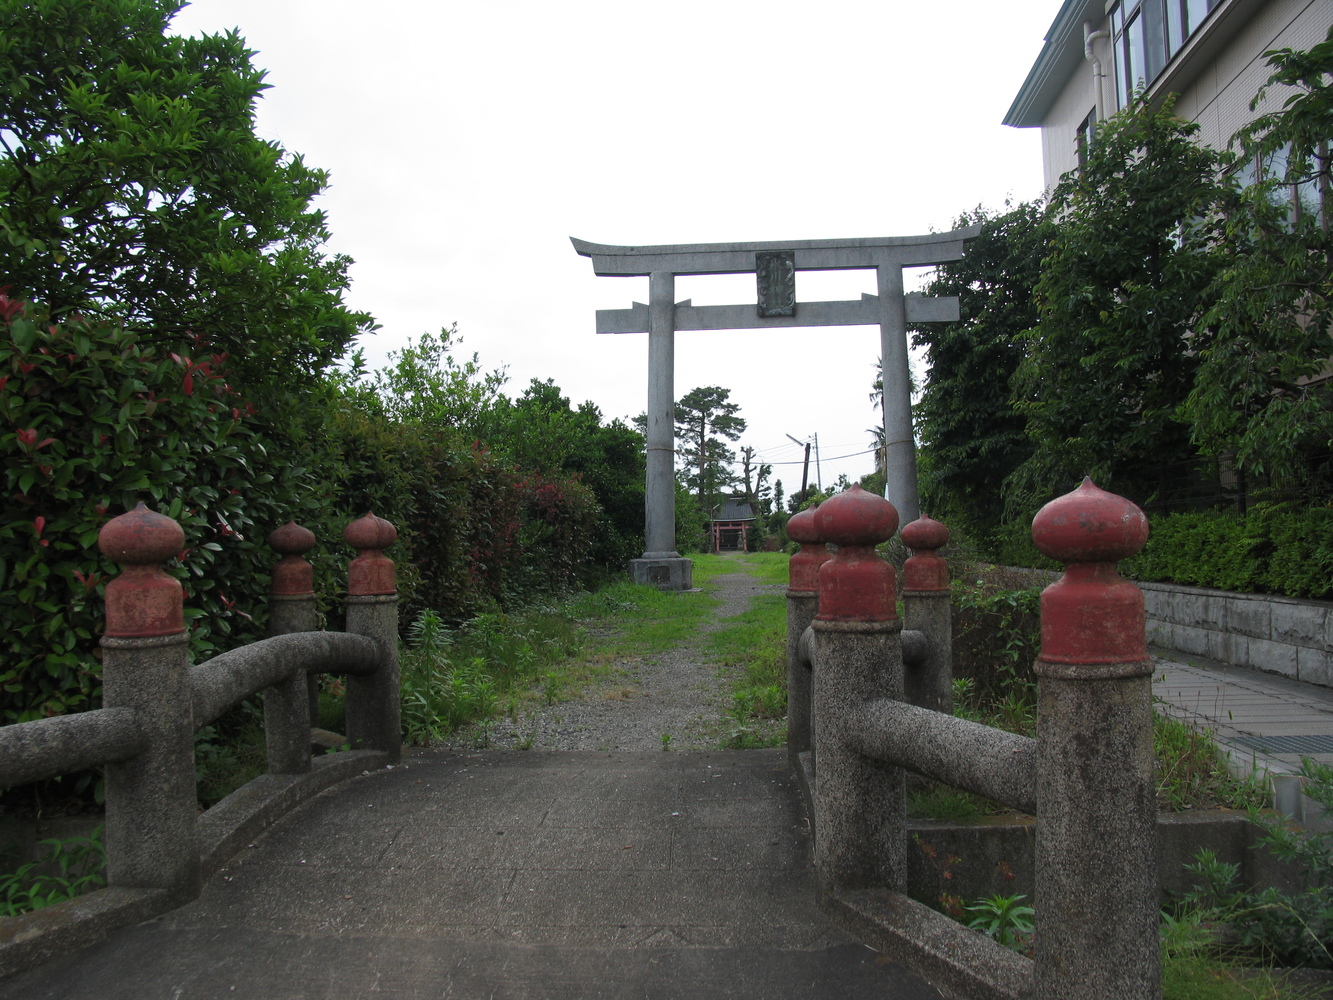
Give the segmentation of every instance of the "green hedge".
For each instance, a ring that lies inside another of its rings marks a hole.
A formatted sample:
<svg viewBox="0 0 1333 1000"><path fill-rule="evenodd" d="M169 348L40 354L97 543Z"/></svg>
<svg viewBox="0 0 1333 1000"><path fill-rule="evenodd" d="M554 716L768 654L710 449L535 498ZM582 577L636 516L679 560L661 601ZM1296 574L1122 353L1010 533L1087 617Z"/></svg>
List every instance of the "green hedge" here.
<svg viewBox="0 0 1333 1000"><path fill-rule="evenodd" d="M186 548L168 569L183 582L192 656L197 660L265 635L269 575L275 556L265 542L270 530L293 519L315 532L316 588L328 600L345 586L345 566L352 553L341 537L348 520L371 509L399 527L400 543L392 548L407 614L428 606L455 623L487 609L511 607L546 591L576 585L591 571L592 538L603 516L595 495L575 477L524 472L450 429L390 421L325 385L248 392L228 382L228 358L190 341L172 352L141 346L130 331L76 319L56 324L43 311L0 294L0 455L4 460L5 491L0 498L0 722L20 721L93 707L100 702L100 649L105 585L119 570L95 548L100 525L140 501L182 523Z"/></svg>
<svg viewBox="0 0 1333 1000"><path fill-rule="evenodd" d="M1208 510L1149 516L1150 535L1143 551L1120 566L1125 575L1143 581L1165 582L1239 592L1273 593L1294 597L1320 599L1333 598L1333 506L1304 506L1274 503L1255 503L1244 516L1232 511ZM1043 556L1031 541L1029 519L1011 522L984 534L983 555L999 564L1060 570L1061 565Z"/></svg>
<svg viewBox="0 0 1333 1000"><path fill-rule="evenodd" d="M1143 552L1123 565L1126 574L1145 581L1160 581L1242 592L1262 592L1317 599L1333 597L1333 506L1307 507L1266 503L1253 506L1243 517L1232 512L1198 511L1150 518L1150 536Z"/></svg>

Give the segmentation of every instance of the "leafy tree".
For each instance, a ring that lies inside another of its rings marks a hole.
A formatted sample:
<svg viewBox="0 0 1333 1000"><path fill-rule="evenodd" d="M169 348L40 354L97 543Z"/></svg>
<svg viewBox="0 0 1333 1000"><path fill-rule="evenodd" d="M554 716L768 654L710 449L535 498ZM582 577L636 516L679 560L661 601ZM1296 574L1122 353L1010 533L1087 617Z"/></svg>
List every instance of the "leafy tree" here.
<svg viewBox="0 0 1333 1000"><path fill-rule="evenodd" d="M1262 169L1257 183L1233 195L1226 221L1226 238L1236 253L1212 285L1210 306L1200 326L1198 377L1183 408L1195 442L1210 454L1226 455L1248 479L1289 484L1313 476L1326 483L1333 416L1326 387L1317 382L1333 352L1333 239L1319 207L1321 193L1327 196L1330 178L1329 137L1333 135L1333 31L1306 53L1284 49L1268 53L1273 72L1266 86L1284 85L1294 89L1281 108L1259 117L1237 136L1242 163Z"/></svg>
<svg viewBox="0 0 1333 1000"><path fill-rule="evenodd" d="M735 480L728 468L737 458L724 442L737 440L747 427L746 421L738 415L740 405L729 402L730 391L717 385L692 389L676 403L677 438L680 443L679 453L686 463L685 483L694 491L700 506L707 511L716 506L721 494Z"/></svg>
<svg viewBox="0 0 1333 1000"><path fill-rule="evenodd" d="M533 380L522 396L495 414L501 424L495 427L489 440L499 452L512 458L521 468L574 476L591 490L603 513L594 533L592 559L601 565L620 567L643 551L645 467L643 436L618 419L604 425L601 412L591 401L574 408L552 380Z"/></svg>
<svg viewBox="0 0 1333 1000"><path fill-rule="evenodd" d="M914 412L920 442L919 475L924 504L939 515L961 517L976 528L990 528L1002 518L1002 484L1034 450L1026 434L1027 421L1011 402L1009 381L1026 354L1025 333L1038 322L1034 293L1049 238L1041 203L1020 203L999 214L980 207L955 219L954 228L981 224L981 230L960 260L940 265L925 288L926 295L959 297L960 317L957 322L914 327L914 344L927 349L927 373L924 393ZM870 429L876 441L876 470L882 470L883 428Z"/></svg>
<svg viewBox="0 0 1333 1000"><path fill-rule="evenodd" d="M766 483L773 473L771 464L755 462L755 448L747 446L741 449L742 473L741 481L746 501L750 503L757 514L766 514L771 503L770 497L771 489Z"/></svg>
<svg viewBox="0 0 1333 1000"><path fill-rule="evenodd" d="M42 302L57 321L76 314L101 316L138 333L141 343L171 346L192 342L198 351L229 355L233 377L318 372L342 354L355 336L374 327L369 316L343 307L349 258L324 255L325 219L310 203L326 185L328 175L254 135L254 103L266 85L239 34L168 38L165 28L182 4L173 0L105 0L83 4L63 0L0 0L0 273L16 295Z"/></svg>
<svg viewBox="0 0 1333 1000"><path fill-rule="evenodd" d="M461 343L455 323L437 336L427 333L398 350L388 352L390 366L377 371L368 385L381 402L385 414L394 420L419 422L430 425L456 428L466 434L477 435L487 426L488 412L502 400L500 391L508 379L504 369L483 371L476 353L462 363L456 360L453 353Z"/></svg>
<svg viewBox="0 0 1333 1000"><path fill-rule="evenodd" d="M1188 339L1206 305L1205 293L1221 265L1217 227L1208 221L1218 195L1218 154L1193 140L1199 126L1174 116L1170 100L1158 109L1138 103L1100 124L1083 171L1066 175L1054 191L1045 236L1051 241L1036 288L1039 322L1027 337L1027 352L1012 380L1016 410L1027 418L1033 452L1009 479L1009 501L1016 509L1033 507L1085 474L1139 499L1169 490L1180 465L1194 458L1187 428L1177 410L1194 385L1198 359Z"/></svg>

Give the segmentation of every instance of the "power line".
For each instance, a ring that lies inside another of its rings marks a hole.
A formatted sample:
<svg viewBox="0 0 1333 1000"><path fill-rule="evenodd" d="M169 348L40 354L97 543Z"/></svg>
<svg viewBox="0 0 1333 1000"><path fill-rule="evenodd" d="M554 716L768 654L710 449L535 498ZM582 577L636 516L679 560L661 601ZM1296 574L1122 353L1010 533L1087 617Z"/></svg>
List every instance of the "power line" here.
<svg viewBox="0 0 1333 1000"><path fill-rule="evenodd" d="M830 461L837 461L874 453L875 449L869 449L845 455L832 457L823 460ZM799 465L803 464L803 460L798 460L794 461L772 462L765 462L762 464L771 465Z"/></svg>

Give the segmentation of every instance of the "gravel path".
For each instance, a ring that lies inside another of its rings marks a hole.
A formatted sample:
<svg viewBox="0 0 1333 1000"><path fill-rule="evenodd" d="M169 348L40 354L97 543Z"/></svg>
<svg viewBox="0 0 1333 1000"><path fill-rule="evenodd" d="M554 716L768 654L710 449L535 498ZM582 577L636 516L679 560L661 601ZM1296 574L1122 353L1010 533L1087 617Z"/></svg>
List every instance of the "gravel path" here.
<svg viewBox="0 0 1333 1000"><path fill-rule="evenodd" d="M719 745L730 700L732 669L707 662L702 649L704 635L721 628L720 620L743 612L757 593L784 591L783 584L761 584L742 569L714 578L714 598L720 600L709 621L692 638L665 653L617 660L605 681L585 689L579 697L549 705L537 702L522 705L516 721L506 716L494 722L488 744L497 749L521 748L539 750L661 750L663 734L669 734L671 750L712 749ZM437 745L454 748L476 747L480 736L475 726L461 730Z"/></svg>

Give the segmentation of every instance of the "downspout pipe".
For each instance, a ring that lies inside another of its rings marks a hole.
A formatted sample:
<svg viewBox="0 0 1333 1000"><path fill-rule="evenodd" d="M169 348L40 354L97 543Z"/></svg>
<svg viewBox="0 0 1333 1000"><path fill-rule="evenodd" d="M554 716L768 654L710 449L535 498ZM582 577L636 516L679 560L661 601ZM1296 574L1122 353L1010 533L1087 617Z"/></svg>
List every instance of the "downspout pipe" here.
<svg viewBox="0 0 1333 1000"><path fill-rule="evenodd" d="M1096 118L1098 122L1105 120L1104 103L1103 97L1105 76L1100 58L1095 55L1093 45L1096 41L1110 38L1110 32L1105 29L1094 29L1094 22L1084 22L1084 50L1085 60L1092 64L1095 95L1095 104Z"/></svg>

